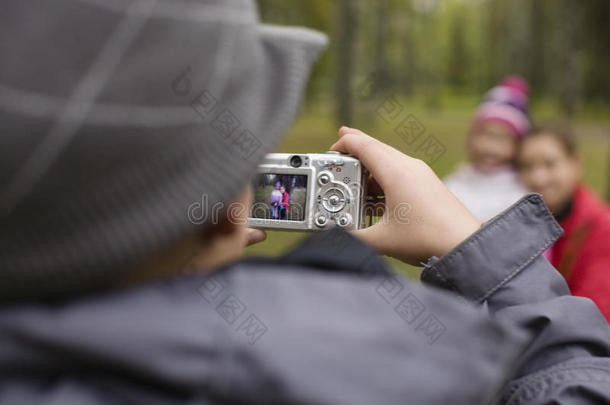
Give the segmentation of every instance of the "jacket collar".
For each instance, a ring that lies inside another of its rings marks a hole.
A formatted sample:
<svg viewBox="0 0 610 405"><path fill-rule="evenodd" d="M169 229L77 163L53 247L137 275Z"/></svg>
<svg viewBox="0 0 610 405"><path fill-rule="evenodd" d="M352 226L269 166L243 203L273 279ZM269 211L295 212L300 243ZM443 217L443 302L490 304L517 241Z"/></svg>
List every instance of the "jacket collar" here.
<svg viewBox="0 0 610 405"><path fill-rule="evenodd" d="M389 275L394 273L375 250L354 236L340 228L334 228L328 231L318 232L307 238L295 248L279 258L252 258L244 260L244 262L264 263L270 263L284 265L298 265L325 272L341 272L364 276L371 276L375 274Z"/></svg>

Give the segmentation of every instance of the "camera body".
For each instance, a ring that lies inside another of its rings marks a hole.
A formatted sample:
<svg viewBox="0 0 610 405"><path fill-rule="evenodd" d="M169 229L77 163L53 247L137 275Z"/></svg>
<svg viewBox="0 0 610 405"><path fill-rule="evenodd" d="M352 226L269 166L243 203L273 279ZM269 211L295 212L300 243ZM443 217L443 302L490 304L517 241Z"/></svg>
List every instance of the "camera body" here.
<svg viewBox="0 0 610 405"><path fill-rule="evenodd" d="M248 223L249 226L263 228L312 231L325 230L335 226L350 230L362 228L366 223L364 212L366 193L366 181L368 174L357 158L337 152L328 152L324 154L292 154L276 153L268 154L258 168L253 182L254 196Z"/></svg>

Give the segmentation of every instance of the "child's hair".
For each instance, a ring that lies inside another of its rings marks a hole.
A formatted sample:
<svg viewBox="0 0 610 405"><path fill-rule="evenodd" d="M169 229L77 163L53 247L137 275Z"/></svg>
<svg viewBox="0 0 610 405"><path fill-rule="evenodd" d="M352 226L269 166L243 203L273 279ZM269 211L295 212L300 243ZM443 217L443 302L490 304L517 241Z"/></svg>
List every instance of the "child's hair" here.
<svg viewBox="0 0 610 405"><path fill-rule="evenodd" d="M575 137L569 125L555 122L551 122L536 126L526 135L525 139L527 139L542 135L548 135L555 139L563 148L568 155L568 156L575 157L577 156L577 146Z"/></svg>

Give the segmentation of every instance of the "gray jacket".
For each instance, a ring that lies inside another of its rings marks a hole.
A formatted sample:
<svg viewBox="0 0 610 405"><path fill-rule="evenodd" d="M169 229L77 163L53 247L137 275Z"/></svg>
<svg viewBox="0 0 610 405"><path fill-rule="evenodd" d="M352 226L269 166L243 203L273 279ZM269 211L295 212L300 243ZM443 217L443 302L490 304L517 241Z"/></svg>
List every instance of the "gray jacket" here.
<svg viewBox="0 0 610 405"><path fill-rule="evenodd" d="M315 235L281 259L243 261L214 272L147 284L131 289L50 303L42 302L5 307L0 310L0 404L215 404L219 403L302 404L593 404L610 403L610 328L591 300L571 296L563 279L540 254L562 233L539 196L531 194L491 221L445 257L431 259L422 274L423 286L392 272L368 247L341 230Z"/></svg>

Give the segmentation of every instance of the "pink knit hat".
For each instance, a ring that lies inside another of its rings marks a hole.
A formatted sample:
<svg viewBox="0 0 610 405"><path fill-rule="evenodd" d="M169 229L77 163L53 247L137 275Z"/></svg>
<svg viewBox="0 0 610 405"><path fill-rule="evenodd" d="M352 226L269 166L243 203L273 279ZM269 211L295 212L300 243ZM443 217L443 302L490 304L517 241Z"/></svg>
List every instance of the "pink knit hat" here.
<svg viewBox="0 0 610 405"><path fill-rule="evenodd" d="M475 129L486 122L493 121L500 122L508 126L517 137L521 138L526 134L530 127L529 110L529 87L526 81L522 77L516 76L507 76L495 87L488 91L482 103L476 113L473 125Z"/></svg>

